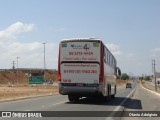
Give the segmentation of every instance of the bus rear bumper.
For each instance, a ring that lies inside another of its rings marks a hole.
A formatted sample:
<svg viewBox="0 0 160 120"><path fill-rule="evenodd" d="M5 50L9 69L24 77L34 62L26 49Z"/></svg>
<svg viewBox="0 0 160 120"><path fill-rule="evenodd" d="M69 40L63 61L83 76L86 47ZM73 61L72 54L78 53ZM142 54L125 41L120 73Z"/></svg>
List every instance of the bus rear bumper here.
<svg viewBox="0 0 160 120"><path fill-rule="evenodd" d="M64 86L60 84L59 85L59 93L63 95L75 95L84 96L88 96L101 95L101 93L99 89L99 87L90 87L76 86Z"/></svg>

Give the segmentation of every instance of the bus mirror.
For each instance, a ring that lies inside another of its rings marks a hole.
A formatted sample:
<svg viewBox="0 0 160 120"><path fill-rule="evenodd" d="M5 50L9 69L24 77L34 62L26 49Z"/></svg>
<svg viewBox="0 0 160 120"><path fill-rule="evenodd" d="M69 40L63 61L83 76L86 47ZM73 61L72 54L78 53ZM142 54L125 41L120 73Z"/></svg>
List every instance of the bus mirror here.
<svg viewBox="0 0 160 120"><path fill-rule="evenodd" d="M121 71L119 67L117 67L117 76L121 76Z"/></svg>

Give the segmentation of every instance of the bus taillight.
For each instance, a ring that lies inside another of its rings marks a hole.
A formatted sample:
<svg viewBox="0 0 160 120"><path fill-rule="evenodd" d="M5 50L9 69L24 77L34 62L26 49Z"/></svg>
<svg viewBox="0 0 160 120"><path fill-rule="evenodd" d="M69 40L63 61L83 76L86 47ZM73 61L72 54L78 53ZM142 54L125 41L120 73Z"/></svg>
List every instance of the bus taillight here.
<svg viewBox="0 0 160 120"><path fill-rule="evenodd" d="M101 74L99 78L99 83L103 83L103 76Z"/></svg>
<svg viewBox="0 0 160 120"><path fill-rule="evenodd" d="M59 72L58 77L58 81L61 81L61 74Z"/></svg>

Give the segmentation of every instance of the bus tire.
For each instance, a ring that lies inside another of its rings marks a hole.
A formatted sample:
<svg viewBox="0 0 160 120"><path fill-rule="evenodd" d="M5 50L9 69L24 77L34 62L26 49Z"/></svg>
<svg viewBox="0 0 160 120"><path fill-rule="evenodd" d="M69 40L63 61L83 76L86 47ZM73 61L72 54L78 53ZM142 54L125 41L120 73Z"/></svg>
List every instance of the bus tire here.
<svg viewBox="0 0 160 120"><path fill-rule="evenodd" d="M108 96L107 98L110 102L111 98L111 86L112 85L108 84Z"/></svg>
<svg viewBox="0 0 160 120"><path fill-rule="evenodd" d="M110 98L115 98L115 94L114 94L110 96L112 97Z"/></svg>
<svg viewBox="0 0 160 120"><path fill-rule="evenodd" d="M116 94L117 90L117 86L115 84L115 90L114 94Z"/></svg>

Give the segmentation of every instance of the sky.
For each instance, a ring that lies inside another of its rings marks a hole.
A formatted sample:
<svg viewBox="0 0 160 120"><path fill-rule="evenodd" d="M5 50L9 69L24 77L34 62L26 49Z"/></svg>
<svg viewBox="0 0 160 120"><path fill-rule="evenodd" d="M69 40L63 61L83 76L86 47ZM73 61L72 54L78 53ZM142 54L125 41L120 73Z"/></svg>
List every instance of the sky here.
<svg viewBox="0 0 160 120"><path fill-rule="evenodd" d="M12 61L17 61L16 57L19 57L18 62L18 68L43 68L43 46L42 42L47 42L46 47L46 68L53 69L57 69L58 53L58 45L62 39L71 38L89 38L94 37L99 38L102 40L117 59L117 64L121 69L122 73L126 73L130 75L152 75L152 59L156 60L156 70L160 72L160 4L160 0L0 0L0 65L0 69L5 69L12 68Z"/></svg>

